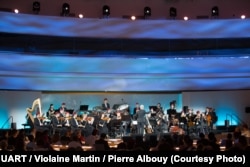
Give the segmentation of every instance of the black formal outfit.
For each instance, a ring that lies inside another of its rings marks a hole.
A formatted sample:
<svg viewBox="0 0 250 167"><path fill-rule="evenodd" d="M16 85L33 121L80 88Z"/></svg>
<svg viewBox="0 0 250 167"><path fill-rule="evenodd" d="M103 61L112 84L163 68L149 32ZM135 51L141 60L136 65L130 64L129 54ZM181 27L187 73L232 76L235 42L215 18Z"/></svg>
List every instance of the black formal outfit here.
<svg viewBox="0 0 250 167"><path fill-rule="evenodd" d="M65 117L65 113L67 110L67 108L65 107L61 107L57 110L59 110L60 114L61 117Z"/></svg>
<svg viewBox="0 0 250 167"><path fill-rule="evenodd" d="M109 110L110 108L110 104L108 103L103 103L102 106L102 110Z"/></svg>
<svg viewBox="0 0 250 167"><path fill-rule="evenodd" d="M169 131L171 126L175 126L174 121L175 118L176 120L176 116L177 112L176 109L172 108L171 108L167 110L167 112L169 120Z"/></svg>
<svg viewBox="0 0 250 167"><path fill-rule="evenodd" d="M147 111L140 109L142 110L137 111L136 115L137 119L137 133L141 135L143 135L144 130L144 126L147 125L148 125L145 117L149 112L145 112Z"/></svg>
<svg viewBox="0 0 250 167"><path fill-rule="evenodd" d="M41 120L38 118L34 118L34 128L38 131L42 131L42 132L46 130L49 131L49 126L43 124L42 120Z"/></svg>
<svg viewBox="0 0 250 167"><path fill-rule="evenodd" d="M63 126L61 122L58 117L54 116L53 115L51 123L53 128L53 133L57 132L55 131L60 132L61 136L62 135L66 132L66 130Z"/></svg>
<svg viewBox="0 0 250 167"><path fill-rule="evenodd" d="M82 132L83 127L82 124L79 123L77 119L73 117L73 118L70 119L70 123L72 132L76 132L75 131L80 129Z"/></svg>

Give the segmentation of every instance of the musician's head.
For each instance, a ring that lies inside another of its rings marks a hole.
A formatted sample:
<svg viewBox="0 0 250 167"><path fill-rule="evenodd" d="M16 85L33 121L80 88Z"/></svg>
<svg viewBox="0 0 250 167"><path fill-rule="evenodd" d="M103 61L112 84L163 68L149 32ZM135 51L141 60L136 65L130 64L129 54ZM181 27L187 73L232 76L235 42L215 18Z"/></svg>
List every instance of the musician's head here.
<svg viewBox="0 0 250 167"><path fill-rule="evenodd" d="M174 102L170 102L170 108L173 109L175 108L175 103Z"/></svg>
<svg viewBox="0 0 250 167"><path fill-rule="evenodd" d="M59 112L55 112L55 116L58 117L60 116L60 113Z"/></svg>
<svg viewBox="0 0 250 167"><path fill-rule="evenodd" d="M70 114L67 110L65 113L66 118L67 116L68 118Z"/></svg>
<svg viewBox="0 0 250 167"><path fill-rule="evenodd" d="M138 102L136 104L137 109L138 108L140 107L140 106Z"/></svg>
<svg viewBox="0 0 250 167"><path fill-rule="evenodd" d="M108 101L108 99L106 98L104 98L104 102L107 103Z"/></svg>
<svg viewBox="0 0 250 167"><path fill-rule="evenodd" d="M67 106L66 105L66 103L64 102L60 105L63 107Z"/></svg>
<svg viewBox="0 0 250 167"><path fill-rule="evenodd" d="M157 107L160 108L161 107L161 103L157 103Z"/></svg>
<svg viewBox="0 0 250 167"><path fill-rule="evenodd" d="M54 105L52 104L50 104L50 108L54 108Z"/></svg>
<svg viewBox="0 0 250 167"><path fill-rule="evenodd" d="M75 119L77 117L77 113L76 112L72 112L74 113L72 114Z"/></svg>

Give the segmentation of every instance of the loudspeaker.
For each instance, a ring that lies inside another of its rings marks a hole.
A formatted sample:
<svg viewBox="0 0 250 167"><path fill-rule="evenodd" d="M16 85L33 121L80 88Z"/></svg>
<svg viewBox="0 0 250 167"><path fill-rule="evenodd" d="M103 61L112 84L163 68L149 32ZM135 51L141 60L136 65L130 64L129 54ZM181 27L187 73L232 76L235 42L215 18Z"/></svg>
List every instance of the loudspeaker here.
<svg viewBox="0 0 250 167"><path fill-rule="evenodd" d="M229 127L230 125L230 124L229 120L225 120L225 127Z"/></svg>
<svg viewBox="0 0 250 167"><path fill-rule="evenodd" d="M11 123L11 129L16 129L16 123Z"/></svg>
<svg viewBox="0 0 250 167"><path fill-rule="evenodd" d="M250 113L250 107L246 107L245 110L246 113Z"/></svg>

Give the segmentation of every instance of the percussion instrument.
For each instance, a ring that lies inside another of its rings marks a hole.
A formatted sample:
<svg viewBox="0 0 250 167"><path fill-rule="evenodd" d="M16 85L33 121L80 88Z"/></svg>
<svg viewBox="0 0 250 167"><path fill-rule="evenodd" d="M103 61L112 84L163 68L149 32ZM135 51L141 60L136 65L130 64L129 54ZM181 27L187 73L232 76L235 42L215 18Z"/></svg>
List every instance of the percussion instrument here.
<svg viewBox="0 0 250 167"><path fill-rule="evenodd" d="M121 105L116 109L119 110L124 110L128 108L130 106L127 104L123 104Z"/></svg>

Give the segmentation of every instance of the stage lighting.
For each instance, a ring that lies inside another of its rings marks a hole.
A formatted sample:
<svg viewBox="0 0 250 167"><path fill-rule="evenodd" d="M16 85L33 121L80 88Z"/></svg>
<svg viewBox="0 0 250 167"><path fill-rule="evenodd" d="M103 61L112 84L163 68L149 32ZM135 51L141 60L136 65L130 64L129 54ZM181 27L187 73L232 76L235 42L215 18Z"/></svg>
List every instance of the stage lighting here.
<svg viewBox="0 0 250 167"><path fill-rule="evenodd" d="M36 1L34 2L33 3L33 11L36 15L37 14L40 12L40 2Z"/></svg>
<svg viewBox="0 0 250 167"><path fill-rule="evenodd" d="M131 20L136 20L136 16L131 16Z"/></svg>
<svg viewBox="0 0 250 167"><path fill-rule="evenodd" d="M247 17L245 15L241 15L241 19L245 19Z"/></svg>
<svg viewBox="0 0 250 167"><path fill-rule="evenodd" d="M172 6L169 10L169 15L171 18L175 18L177 15L177 9L173 7Z"/></svg>
<svg viewBox="0 0 250 167"><path fill-rule="evenodd" d="M70 13L70 5L68 3L64 3L62 6L62 16L68 16Z"/></svg>
<svg viewBox="0 0 250 167"><path fill-rule="evenodd" d="M145 7L144 10L144 17L146 18L151 16L151 8L149 7Z"/></svg>
<svg viewBox="0 0 250 167"><path fill-rule="evenodd" d="M18 14L19 12L19 10L18 9L14 9L14 13Z"/></svg>
<svg viewBox="0 0 250 167"><path fill-rule="evenodd" d="M211 16L214 17L218 17L219 15L219 8L216 6L214 6L211 11Z"/></svg>
<svg viewBox="0 0 250 167"><path fill-rule="evenodd" d="M108 17L110 14L110 7L106 5L104 5L103 8L103 15L104 17Z"/></svg>

